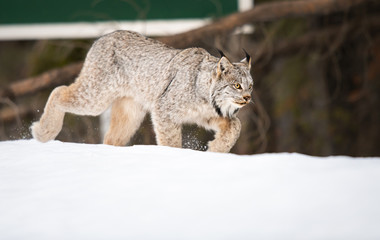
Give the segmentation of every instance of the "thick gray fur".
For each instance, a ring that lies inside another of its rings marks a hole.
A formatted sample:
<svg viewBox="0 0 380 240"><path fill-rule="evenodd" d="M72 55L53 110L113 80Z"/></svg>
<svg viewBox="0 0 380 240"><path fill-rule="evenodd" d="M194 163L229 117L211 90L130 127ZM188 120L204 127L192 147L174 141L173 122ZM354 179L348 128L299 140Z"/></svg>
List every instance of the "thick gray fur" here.
<svg viewBox="0 0 380 240"><path fill-rule="evenodd" d="M80 115L99 115L112 104L111 123L109 130L104 139L104 143L114 145L125 145L138 129L147 112L150 111L158 145L181 147L181 125L188 123L194 123L215 131L215 139L208 144L208 151L226 152L230 151L239 136L241 127L240 121L236 117L237 111L250 102L253 81L250 72L250 58L237 63L231 63L226 57L216 58L201 48L190 48L182 50L172 48L160 42L129 31L116 31L100 38L93 44L86 57L83 68L75 82L69 86L61 86L54 89L49 98L40 121L33 124L31 128L34 138L42 142L46 142L55 138L62 128L64 114L68 112Z"/></svg>

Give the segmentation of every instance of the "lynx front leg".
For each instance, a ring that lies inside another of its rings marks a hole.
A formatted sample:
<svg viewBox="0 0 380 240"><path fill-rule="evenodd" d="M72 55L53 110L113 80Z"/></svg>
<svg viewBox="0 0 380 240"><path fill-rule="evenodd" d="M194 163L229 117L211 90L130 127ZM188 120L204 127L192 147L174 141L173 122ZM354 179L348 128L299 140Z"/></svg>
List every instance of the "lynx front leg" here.
<svg viewBox="0 0 380 240"><path fill-rule="evenodd" d="M156 136L156 140L158 145L162 145L167 146L181 148L182 146L182 142L181 125L178 125L167 120L158 119L153 116L152 115L152 119Z"/></svg>
<svg viewBox="0 0 380 240"><path fill-rule="evenodd" d="M218 118L210 121L210 127L216 131L214 140L208 143L208 151L217 152L229 152L236 142L240 134L241 126L240 120L236 118L229 119L227 118Z"/></svg>

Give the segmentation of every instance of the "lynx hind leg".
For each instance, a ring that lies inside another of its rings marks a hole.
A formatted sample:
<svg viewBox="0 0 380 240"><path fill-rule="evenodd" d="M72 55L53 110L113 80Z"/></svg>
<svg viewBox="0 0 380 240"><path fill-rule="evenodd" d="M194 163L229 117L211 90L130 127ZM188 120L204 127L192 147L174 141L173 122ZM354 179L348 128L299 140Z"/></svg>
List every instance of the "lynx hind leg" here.
<svg viewBox="0 0 380 240"><path fill-rule="evenodd" d="M75 83L69 86L61 86L54 89L50 95L40 120L32 124L31 129L32 134L35 139L42 142L46 142L54 139L58 135L62 128L64 116L67 111L78 115L90 115L95 116L100 114L108 107L109 103L103 99L97 98L90 95L89 91L85 91L86 87Z"/></svg>
<svg viewBox="0 0 380 240"><path fill-rule="evenodd" d="M61 130L63 122L65 112L61 110L59 106L61 101L61 96L64 91L69 87L65 86L61 86L54 89L50 95L46 104L43 115L41 116L40 121L34 122L31 127L32 136L37 140L41 142L46 142L55 138Z"/></svg>
<svg viewBox="0 0 380 240"><path fill-rule="evenodd" d="M115 101L112 106L110 126L108 131L105 136L104 140L104 144L119 146L123 146L127 144L131 138L135 133L140 126L146 114L146 110L141 105L130 98L122 98Z"/></svg>
<svg viewBox="0 0 380 240"><path fill-rule="evenodd" d="M236 118L229 119L227 118L219 118L215 119L212 119L209 123L208 127L216 131L214 140L210 141L208 144L208 151L215 152L229 152L236 142L240 134L241 126L240 120Z"/></svg>
<svg viewBox="0 0 380 240"><path fill-rule="evenodd" d="M166 120L158 118L152 116L152 119L156 136L156 141L158 145L168 146L173 147L181 148L182 146L182 140L181 125L176 124L171 122L170 120Z"/></svg>

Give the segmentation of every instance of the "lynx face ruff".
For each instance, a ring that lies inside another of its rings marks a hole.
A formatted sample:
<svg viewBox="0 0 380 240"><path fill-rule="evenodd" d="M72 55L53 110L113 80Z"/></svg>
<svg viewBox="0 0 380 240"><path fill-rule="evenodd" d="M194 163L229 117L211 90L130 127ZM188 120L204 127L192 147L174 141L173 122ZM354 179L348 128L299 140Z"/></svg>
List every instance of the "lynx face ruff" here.
<svg viewBox="0 0 380 240"><path fill-rule="evenodd" d="M225 57L217 58L212 56L202 48L192 48L181 50L172 48L158 41L147 38L137 33L126 31L116 31L97 40L89 51L85 60L83 68L75 82L69 86L61 86L54 89L49 98L40 121L33 123L31 129L33 137L39 141L44 142L54 139L61 130L65 112L81 115L99 115L112 105L110 126L103 143L113 145L125 145L138 129L147 112L151 113L157 144L175 147L182 147L181 125L187 123L194 123L207 129L215 131L215 139L208 143L208 151L227 152L232 148L240 134L241 125L236 116L238 110L250 102L253 82L250 72L250 58L248 54L241 62L232 63Z"/></svg>

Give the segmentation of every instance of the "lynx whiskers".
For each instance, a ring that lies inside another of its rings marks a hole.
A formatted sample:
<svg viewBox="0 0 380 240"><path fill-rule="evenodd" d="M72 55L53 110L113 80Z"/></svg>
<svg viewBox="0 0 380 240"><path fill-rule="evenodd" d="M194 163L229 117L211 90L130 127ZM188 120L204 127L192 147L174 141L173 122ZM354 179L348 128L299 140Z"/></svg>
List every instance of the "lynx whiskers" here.
<svg viewBox="0 0 380 240"><path fill-rule="evenodd" d="M150 112L156 136L157 144L175 147L182 147L181 126L187 123L194 123L207 129L215 131L215 138L208 143L208 151L227 152L232 148L240 134L241 125L236 115L239 109L250 103L253 81L250 73L251 59L248 53L241 62L232 63L223 54L220 59L213 56L202 48L174 49L160 42L129 31L116 31L100 38L94 43L87 55L81 72L74 83L69 86L61 86L54 89L49 97L40 121L34 123L31 128L34 138L42 142L54 139L62 129L63 119L66 112L82 115L98 115L112 105L110 126L104 140L104 144L119 145L125 145L138 129L147 112Z"/></svg>

